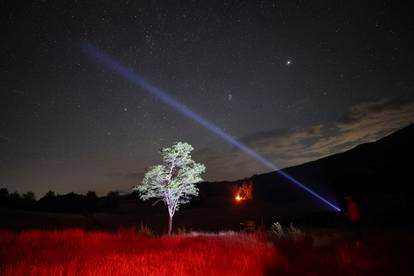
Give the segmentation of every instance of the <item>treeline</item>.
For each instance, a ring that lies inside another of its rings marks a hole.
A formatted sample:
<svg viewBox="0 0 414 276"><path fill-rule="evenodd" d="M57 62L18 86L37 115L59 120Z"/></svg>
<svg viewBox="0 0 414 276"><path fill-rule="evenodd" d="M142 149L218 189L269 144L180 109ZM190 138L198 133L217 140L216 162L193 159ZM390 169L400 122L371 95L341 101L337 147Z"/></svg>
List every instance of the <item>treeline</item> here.
<svg viewBox="0 0 414 276"><path fill-rule="evenodd" d="M58 195L53 191L47 192L44 196L37 200L33 192L27 192L23 194L19 194L18 192L14 192L10 193L7 188L0 188L0 207L27 210L53 212L74 212L97 211L103 211L114 210L119 204L120 198L139 197L133 193L128 195L121 196L119 192L113 191L102 197L98 197L94 191L90 191L85 195L73 193L70 193L62 195Z"/></svg>

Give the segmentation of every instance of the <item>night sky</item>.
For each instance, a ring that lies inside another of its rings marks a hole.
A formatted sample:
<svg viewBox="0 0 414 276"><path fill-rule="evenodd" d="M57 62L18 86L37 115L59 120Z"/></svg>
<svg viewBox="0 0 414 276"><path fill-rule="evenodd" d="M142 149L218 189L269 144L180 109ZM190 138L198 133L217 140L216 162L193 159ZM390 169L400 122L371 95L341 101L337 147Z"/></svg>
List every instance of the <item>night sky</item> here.
<svg viewBox="0 0 414 276"><path fill-rule="evenodd" d="M81 49L82 43L88 42L103 50L230 134L282 167L291 166L349 149L361 143L373 141L414 122L414 23L411 8L396 1L249 1L45 1L2 1L0 5L2 26L0 52L0 77L1 83L0 106L0 187L21 192L32 190L40 197L50 189L59 193L96 191L101 195L111 190L127 191L142 178L145 168L160 161L159 149L178 141L187 141L195 147L193 158L207 166L206 181L234 180L270 170L234 148L205 129L87 56Z"/></svg>

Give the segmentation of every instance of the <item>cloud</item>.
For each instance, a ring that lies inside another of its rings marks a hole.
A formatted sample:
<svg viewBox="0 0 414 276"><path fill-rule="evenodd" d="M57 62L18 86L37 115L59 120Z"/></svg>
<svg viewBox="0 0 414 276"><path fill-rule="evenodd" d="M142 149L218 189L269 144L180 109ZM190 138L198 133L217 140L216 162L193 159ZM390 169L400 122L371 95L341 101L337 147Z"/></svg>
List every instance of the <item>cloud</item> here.
<svg viewBox="0 0 414 276"><path fill-rule="evenodd" d="M379 99L381 100L363 102L353 105L343 117L329 125L316 125L305 128L286 130L276 130L258 133L239 139L244 143L282 168L300 164L330 155L348 150L360 144L375 141L389 134L414 122L414 101L405 99ZM207 176L213 180L228 179L235 179L249 176L253 174L269 171L269 169L237 149L226 153L207 151L199 152L200 156L205 162L208 169L212 173Z"/></svg>

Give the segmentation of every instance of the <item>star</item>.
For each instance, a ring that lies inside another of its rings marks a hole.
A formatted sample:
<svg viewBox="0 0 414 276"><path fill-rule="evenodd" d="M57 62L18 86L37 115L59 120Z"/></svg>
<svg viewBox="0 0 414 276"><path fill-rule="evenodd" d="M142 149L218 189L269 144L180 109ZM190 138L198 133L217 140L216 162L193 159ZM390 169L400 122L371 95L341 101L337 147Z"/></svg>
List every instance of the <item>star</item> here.
<svg viewBox="0 0 414 276"><path fill-rule="evenodd" d="M11 11L6 19L10 31L4 34L0 53L4 92L0 93L0 121L0 161L14 169L0 171L0 179L6 179L12 192L22 186L18 182L25 181L24 187L38 193L52 189L47 183L61 181L57 192L97 188L98 193L106 193L105 189L123 189L126 182L101 185L106 173L133 168L141 173L159 157L159 145L169 146L178 141L186 141L202 152L207 168L206 180L241 179L262 171L262 167L254 161L240 160L248 170L238 168L238 153L228 162L226 155L232 151L213 133L203 130L180 114L194 112L240 139L244 139L265 155L279 155L272 147L279 141L279 131L286 130L286 148L303 132L290 135L289 129L302 128L307 129L322 124L335 131L341 116L352 115L353 107L370 109L370 104L360 105L363 100L407 97L407 101L413 98L409 92L414 86L410 80L411 68L407 58L412 40L408 34L413 26L410 15L404 5L395 4L358 7L365 16L346 12L353 5L313 4L311 9L297 0L293 15L288 1L237 1L225 1L212 5L186 5L184 10L174 1L164 1L150 6L139 0L132 6L125 0L111 8L107 5L85 6L68 10L61 0L45 14L41 4L29 8L33 17L43 16L44 20L35 20L25 15L26 7L5 5ZM113 70L88 57L86 44L77 42L90 42L132 72L145 78L141 81L156 89L149 93ZM86 166L76 166L76 184L55 172L64 173L51 162L40 171L36 162L30 162L30 174L16 173L19 161L29 156L39 156L48 150L53 158L68 160L66 173L71 175L72 161ZM167 98L177 99L177 107L184 105L189 108L181 111L156 98L157 91L165 92ZM307 159L285 155L277 159L277 165L292 164ZM117 158L101 172L95 169L101 166L100 158ZM326 134L322 133L309 143L316 143ZM49 28L67 23L68 28ZM68 42L76 53L68 53ZM57 177L45 183L42 178ZM134 153L137 158L123 158ZM409 112L408 105L400 112ZM398 74L383 74L395 70ZM346 150L338 146L331 149ZM387 43L380 43L383 36ZM392 111L389 116L398 116ZM331 16L320 16L326 12ZM127 145L131 142L134 150Z"/></svg>

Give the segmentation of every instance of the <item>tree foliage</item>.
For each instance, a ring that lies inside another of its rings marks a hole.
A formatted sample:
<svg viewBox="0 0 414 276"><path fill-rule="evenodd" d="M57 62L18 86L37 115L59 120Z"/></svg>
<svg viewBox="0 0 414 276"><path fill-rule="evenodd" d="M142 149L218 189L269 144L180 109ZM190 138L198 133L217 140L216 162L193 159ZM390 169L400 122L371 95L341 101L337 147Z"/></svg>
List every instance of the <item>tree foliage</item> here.
<svg viewBox="0 0 414 276"><path fill-rule="evenodd" d="M202 181L201 174L205 172L205 166L192 160L191 153L193 148L190 144L183 142L178 142L172 146L161 149L162 160L162 164L154 165L147 170L141 184L134 187L139 193L140 198L145 201L151 199L155 199L156 203L160 201L164 202L168 209L170 221L169 226L169 234L171 231L172 223L172 219L175 213L179 209L179 205L189 202L190 198L198 195L198 190L196 183Z"/></svg>

